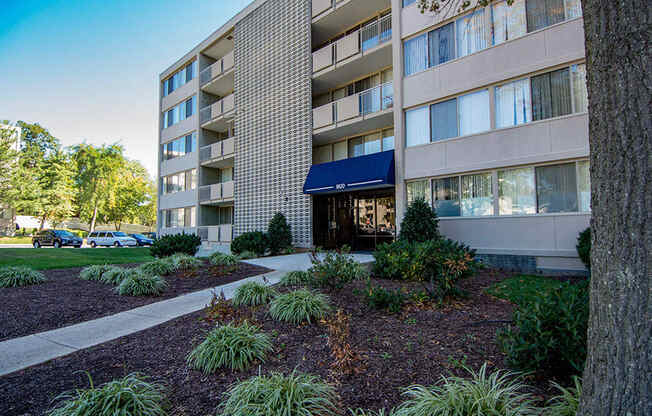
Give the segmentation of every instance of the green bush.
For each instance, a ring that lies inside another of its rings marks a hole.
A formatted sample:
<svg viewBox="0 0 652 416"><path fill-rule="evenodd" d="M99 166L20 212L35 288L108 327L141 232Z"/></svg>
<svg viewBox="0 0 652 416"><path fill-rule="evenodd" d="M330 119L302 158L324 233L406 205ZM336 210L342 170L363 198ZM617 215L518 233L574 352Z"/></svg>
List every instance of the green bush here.
<svg viewBox="0 0 652 416"><path fill-rule="evenodd" d="M275 416L279 415L296 416L334 416L339 414L337 408L338 398L332 385L325 383L315 376L297 373L293 372L287 376L277 373L256 376L231 386L225 394L225 399L220 403L221 416Z"/></svg>
<svg viewBox="0 0 652 416"><path fill-rule="evenodd" d="M164 276L169 275L177 271L177 268L170 259L170 257L167 258L157 259L153 261L142 264L139 268L143 273L147 275L158 276Z"/></svg>
<svg viewBox="0 0 652 416"><path fill-rule="evenodd" d="M251 251L245 251L241 253L240 253L235 257L240 260L253 259L258 257L259 256L255 253Z"/></svg>
<svg viewBox="0 0 652 416"><path fill-rule="evenodd" d="M0 268L0 287L4 288L15 287L21 287L43 283L47 280L42 273L25 266L8 266Z"/></svg>
<svg viewBox="0 0 652 416"><path fill-rule="evenodd" d="M243 371L250 367L255 360L264 362L267 353L273 349L269 336L262 332L255 326L245 322L239 325L230 324L219 326L208 333L206 339L191 351L187 358L188 365L194 369L202 371L206 374L214 373L222 368Z"/></svg>
<svg viewBox="0 0 652 416"><path fill-rule="evenodd" d="M556 383L552 382L553 386L559 390L560 394L554 397L549 401L544 414L546 416L575 416L579 410L580 400L582 392L581 380L577 377L573 377L574 386L569 388L565 388Z"/></svg>
<svg viewBox="0 0 652 416"><path fill-rule="evenodd" d="M392 243L385 243L378 245L373 254L375 260L373 264L372 271L375 277L387 279L405 280L409 269L414 259L414 254L416 245L405 240L399 240Z"/></svg>
<svg viewBox="0 0 652 416"><path fill-rule="evenodd" d="M147 275L136 269L134 269L129 271L129 272L116 289L117 293L122 296L158 296L162 294L167 287L167 282L159 276Z"/></svg>
<svg viewBox="0 0 652 416"><path fill-rule="evenodd" d="M469 369L470 378L450 377L441 376L440 382L430 387L414 385L406 389L403 394L410 398L400 405L393 414L397 416L444 416L461 415L514 416L537 415L540 411L533 405L534 399L530 394L520 392L526 387L514 373L497 371L487 375L486 362L477 373Z"/></svg>
<svg viewBox="0 0 652 416"><path fill-rule="evenodd" d="M375 309L382 310L387 310L392 313L397 313L401 311L407 300L407 296L399 290L389 290L379 286L375 287L369 283L366 289L363 293L364 298L367 305Z"/></svg>
<svg viewBox="0 0 652 416"><path fill-rule="evenodd" d="M112 268L112 266L106 265L92 265L84 268L80 273L80 277L82 280L97 281L102 281L102 277L104 273Z"/></svg>
<svg viewBox="0 0 652 416"><path fill-rule="evenodd" d="M590 258L591 246L591 228L587 228L579 234L578 241L576 246L577 252L582 262L585 264L586 268L590 270L591 264Z"/></svg>
<svg viewBox="0 0 652 416"><path fill-rule="evenodd" d="M162 384L152 383L144 376L137 374L131 374L121 379L115 380L95 388L89 374L90 389L79 389L59 395L56 400L61 402L48 412L48 416L99 416L132 415L164 416L168 413L164 410L167 405L165 394L165 388Z"/></svg>
<svg viewBox="0 0 652 416"><path fill-rule="evenodd" d="M304 321L310 323L314 320L323 318L331 311L331 307L328 297L322 294L310 291L305 289L301 289L276 296L271 302L269 312L271 317L276 320L289 322L294 324L298 324Z"/></svg>
<svg viewBox="0 0 652 416"><path fill-rule="evenodd" d="M268 225L267 236L270 251L273 256L280 253L285 249L292 246L292 239L291 228L283 214L279 212L275 214Z"/></svg>
<svg viewBox="0 0 652 416"><path fill-rule="evenodd" d="M238 259L236 256L219 252L216 252L209 256L209 262L214 266L230 266L234 265L238 263Z"/></svg>
<svg viewBox="0 0 652 416"><path fill-rule="evenodd" d="M310 273L306 271L292 271L287 273L281 278L280 283L281 286L300 286L310 284L312 278Z"/></svg>
<svg viewBox="0 0 652 416"><path fill-rule="evenodd" d="M312 266L308 271L311 276L311 284L315 287L334 289L340 289L346 284L357 279L365 279L369 277L369 271L364 265L356 261L348 252L348 248L344 247L341 252L328 252L323 255L315 252L311 253L311 260Z"/></svg>
<svg viewBox="0 0 652 416"><path fill-rule="evenodd" d="M410 242L423 242L440 238L438 227L438 220L436 212L426 200L422 198L417 198L408 207L401 223L400 239Z"/></svg>
<svg viewBox="0 0 652 416"><path fill-rule="evenodd" d="M175 267L177 271L182 270L193 270L198 268L202 266L203 264L202 260L190 255L183 253L176 253L169 257L169 260L174 267Z"/></svg>
<svg viewBox="0 0 652 416"><path fill-rule="evenodd" d="M265 233L257 231L247 232L240 235L233 240L231 244L231 252L236 255L242 253L249 251L254 253L258 256L264 256L269 247L268 239Z"/></svg>
<svg viewBox="0 0 652 416"><path fill-rule="evenodd" d="M152 256L160 258L171 256L177 253L183 253L193 257L197 253L198 249L201 244L201 240L199 236L192 234L178 234L174 235L167 235L156 239L150 249Z"/></svg>
<svg viewBox="0 0 652 416"><path fill-rule="evenodd" d="M102 283L114 285L118 285L130 274L130 270L120 267L116 266L112 266L103 273L100 279Z"/></svg>
<svg viewBox="0 0 652 416"><path fill-rule="evenodd" d="M243 305L248 306L256 306L266 304L268 303L278 294L276 290L271 287L265 285L258 282L252 281L253 282L248 282L241 285L236 289L232 302L234 306L239 306Z"/></svg>
<svg viewBox="0 0 652 416"><path fill-rule="evenodd" d="M557 287L541 294L535 300L518 306L513 315L513 325L498 333L498 339L507 357L507 363L514 368L524 371L533 371L561 378L569 378L582 372L586 356L589 309L589 293L588 282L582 282L577 284L563 283Z"/></svg>

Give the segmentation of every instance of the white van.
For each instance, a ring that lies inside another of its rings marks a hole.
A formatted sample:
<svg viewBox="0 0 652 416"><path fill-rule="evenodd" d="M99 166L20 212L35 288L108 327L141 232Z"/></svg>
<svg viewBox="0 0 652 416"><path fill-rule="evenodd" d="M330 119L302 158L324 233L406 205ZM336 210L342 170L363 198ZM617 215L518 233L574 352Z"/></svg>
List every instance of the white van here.
<svg viewBox="0 0 652 416"><path fill-rule="evenodd" d="M116 247L131 246L137 246L137 241L123 232L113 231L96 231L89 234L87 238L87 244L94 248L98 246L112 246Z"/></svg>

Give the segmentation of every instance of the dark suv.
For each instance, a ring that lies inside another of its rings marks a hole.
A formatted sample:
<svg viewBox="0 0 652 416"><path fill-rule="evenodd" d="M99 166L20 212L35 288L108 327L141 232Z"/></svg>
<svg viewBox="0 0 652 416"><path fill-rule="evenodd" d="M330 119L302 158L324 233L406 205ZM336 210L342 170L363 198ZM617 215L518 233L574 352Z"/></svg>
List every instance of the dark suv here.
<svg viewBox="0 0 652 416"><path fill-rule="evenodd" d="M57 248L65 246L74 246L75 248L79 248L83 245L83 240L70 232L65 230L42 230L32 237L32 243L34 248L39 248L42 246L52 246Z"/></svg>

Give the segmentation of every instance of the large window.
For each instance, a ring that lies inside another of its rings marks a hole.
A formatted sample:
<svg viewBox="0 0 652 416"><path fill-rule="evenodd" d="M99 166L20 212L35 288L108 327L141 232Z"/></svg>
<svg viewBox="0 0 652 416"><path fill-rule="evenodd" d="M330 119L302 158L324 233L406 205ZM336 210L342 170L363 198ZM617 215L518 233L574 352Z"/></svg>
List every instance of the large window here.
<svg viewBox="0 0 652 416"><path fill-rule="evenodd" d="M197 67L197 61L195 60L187 65L183 68L175 73L169 78L163 81L163 96L166 96L183 85L190 81L196 77L198 72Z"/></svg>
<svg viewBox="0 0 652 416"><path fill-rule="evenodd" d="M162 209L161 214L163 221L163 226L166 228L191 227L196 227L196 207L185 207L187 208L182 208L163 210Z"/></svg>
<svg viewBox="0 0 652 416"><path fill-rule="evenodd" d="M195 96L193 96L178 104L164 113L164 122L163 127L166 128L178 123L183 120L187 119L197 112L197 101Z"/></svg>
<svg viewBox="0 0 652 416"><path fill-rule="evenodd" d="M228 206L226 207L220 207L216 208L218 211L218 224L220 225L233 224L233 208L232 206Z"/></svg>
<svg viewBox="0 0 652 416"><path fill-rule="evenodd" d="M458 97L459 135L468 135L490 130L490 119L489 96L488 90L485 89Z"/></svg>
<svg viewBox="0 0 652 416"><path fill-rule="evenodd" d="M318 164L377 153L392 150L394 149L394 132L393 127L380 131L342 141L313 148L313 164Z"/></svg>
<svg viewBox="0 0 652 416"><path fill-rule="evenodd" d="M491 6L492 20L492 44L497 45L504 42L524 35L527 31L526 17L525 0L516 0L509 6L506 1L496 3Z"/></svg>
<svg viewBox="0 0 652 416"><path fill-rule="evenodd" d="M177 192L193 190L197 187L197 170L195 169L190 170L167 176L163 177L162 188L162 193L165 194L173 193Z"/></svg>
<svg viewBox="0 0 652 416"><path fill-rule="evenodd" d="M486 48L484 9L480 9L471 14L468 15L461 18L456 21L457 35L457 56L462 57L468 55Z"/></svg>
<svg viewBox="0 0 652 416"><path fill-rule="evenodd" d="M532 98L532 106L533 120L539 120L566 115L572 112L571 90L569 74L569 67L535 76L531 78Z"/></svg>
<svg viewBox="0 0 652 416"><path fill-rule="evenodd" d="M492 172L479 174L467 175L461 177L461 216L485 216L494 214L493 199L493 187Z"/></svg>
<svg viewBox="0 0 652 416"><path fill-rule="evenodd" d="M194 132L185 136L184 136L162 145L163 155L163 160L167 160L183 156L192 152L196 151L197 143L197 136L196 132Z"/></svg>
<svg viewBox="0 0 652 416"><path fill-rule="evenodd" d="M450 23L442 27L429 32L428 47L429 48L428 59L429 66L432 67L446 62L455 58L455 27L454 23Z"/></svg>
<svg viewBox="0 0 652 416"><path fill-rule="evenodd" d="M408 76L424 70L428 67L428 38L426 34L424 34L404 42L404 59L405 75Z"/></svg>
<svg viewBox="0 0 652 416"><path fill-rule="evenodd" d="M532 119L532 110L529 80L523 79L506 84L495 88L495 114L496 128L508 127L530 122Z"/></svg>
<svg viewBox="0 0 652 416"><path fill-rule="evenodd" d="M402 7L406 7L414 3L415 3L416 0L402 0Z"/></svg>
<svg viewBox="0 0 652 416"><path fill-rule="evenodd" d="M408 207L415 199L420 198L430 202L429 181L427 180L423 180L419 181L409 182L406 184L407 192L407 197Z"/></svg>
<svg viewBox="0 0 652 416"><path fill-rule="evenodd" d="M429 114L428 107L419 108L405 111L406 135L406 146L413 146L423 144L430 142L429 121Z"/></svg>
<svg viewBox="0 0 652 416"><path fill-rule="evenodd" d="M576 167L575 163L566 163L568 164L536 167L537 198L538 212L543 213L574 212L578 211L578 193L576 171Z"/></svg>
<svg viewBox="0 0 652 416"><path fill-rule="evenodd" d="M451 216L460 216L461 212L460 208L459 185L459 177L452 177L448 178L438 179L433 180L433 192L434 206L438 216L442 216L446 217Z"/></svg>
<svg viewBox="0 0 652 416"><path fill-rule="evenodd" d="M510 169L498 171L499 210L499 215L535 214L536 210L536 201L534 169L528 166L527 168Z"/></svg>

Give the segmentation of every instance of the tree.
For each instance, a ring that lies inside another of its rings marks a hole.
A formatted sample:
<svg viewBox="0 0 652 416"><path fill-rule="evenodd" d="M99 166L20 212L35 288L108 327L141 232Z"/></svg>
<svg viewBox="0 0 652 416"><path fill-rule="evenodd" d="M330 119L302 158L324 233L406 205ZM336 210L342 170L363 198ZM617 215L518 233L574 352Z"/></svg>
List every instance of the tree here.
<svg viewBox="0 0 652 416"><path fill-rule="evenodd" d="M135 161L126 160L120 170L116 172L115 186L111 190L111 194L106 202L105 207L102 213L105 222L110 222L114 224L117 230L120 230L121 224L129 221L133 222L138 218L142 211L141 206L148 203L152 198L152 192L153 184L146 170L139 162Z"/></svg>
<svg viewBox="0 0 652 416"><path fill-rule="evenodd" d="M267 231L269 243L269 247L272 255L278 254L282 250L292 246L292 238L291 227L287 222L286 218L282 213L278 212L273 217L268 225L268 229Z"/></svg>
<svg viewBox="0 0 652 416"><path fill-rule="evenodd" d="M120 180L118 173L124 163L123 148L117 144L99 147L83 143L72 148L72 156L76 169L75 183L78 189L78 197L77 202L80 218L90 223L89 232L93 232L101 209L105 207L110 198L115 196L115 188Z"/></svg>
<svg viewBox="0 0 652 416"><path fill-rule="evenodd" d="M423 242L438 239L440 236L438 229L438 219L435 211L430 204L426 202L424 198L420 197L414 200L408 207L401 223L400 239L410 242Z"/></svg>
<svg viewBox="0 0 652 416"><path fill-rule="evenodd" d="M652 261L649 256L652 245L652 184L650 131L652 127L652 78L650 68L650 25L651 5L648 0L632 0L625 2L606 0L582 0L586 53L592 205L592 228L590 313L588 335L588 353L583 376L583 391L578 416L618 416L652 414L652 309ZM471 1L451 0L418 0L422 11L442 12L471 6ZM478 0L478 6L487 6L488 0Z"/></svg>
<svg viewBox="0 0 652 416"><path fill-rule="evenodd" d="M15 148L17 139L14 129L0 125L0 201L6 202L10 202L8 193L11 188L12 182L12 178L14 175L18 160L18 153Z"/></svg>
<svg viewBox="0 0 652 416"><path fill-rule="evenodd" d="M40 205L41 228L47 220L51 220L55 226L71 216L73 209L73 202L75 195L73 168L69 156L59 149L53 153L43 162L41 175L39 179L40 195Z"/></svg>

